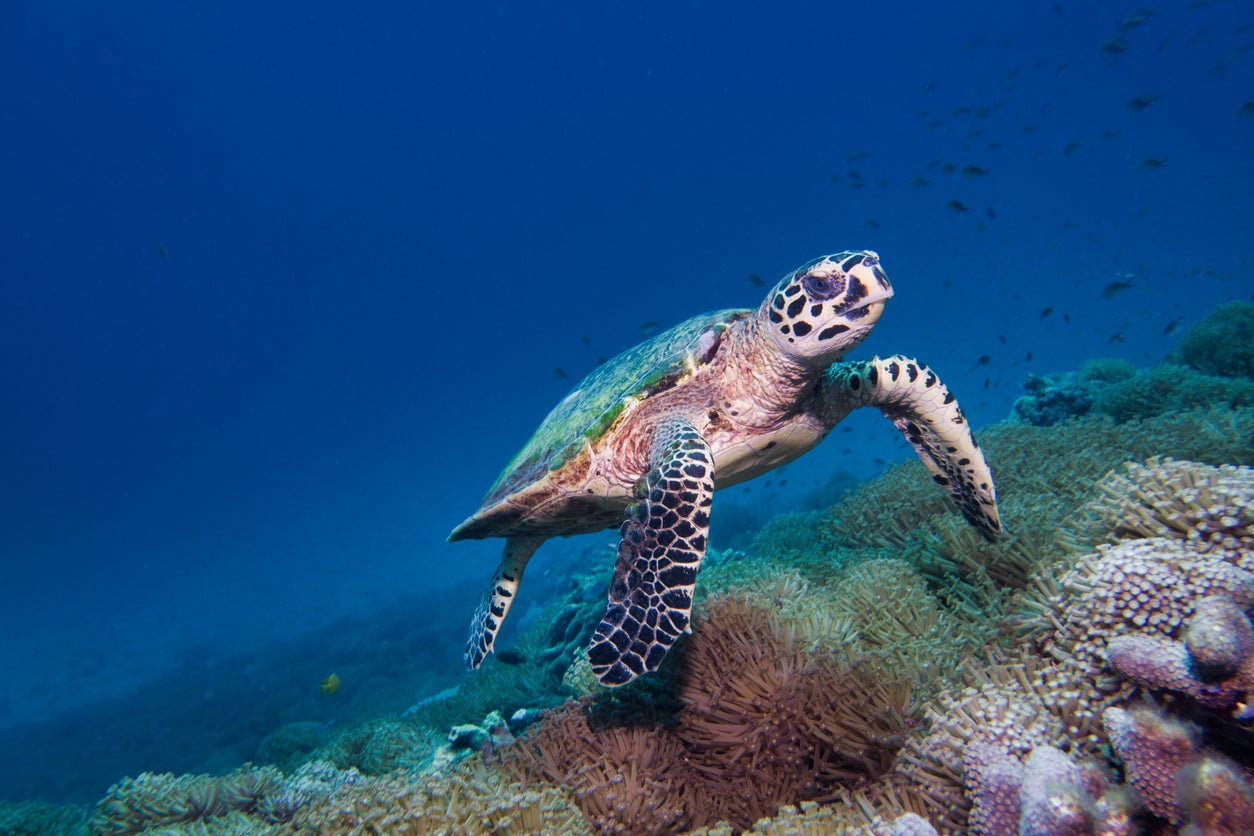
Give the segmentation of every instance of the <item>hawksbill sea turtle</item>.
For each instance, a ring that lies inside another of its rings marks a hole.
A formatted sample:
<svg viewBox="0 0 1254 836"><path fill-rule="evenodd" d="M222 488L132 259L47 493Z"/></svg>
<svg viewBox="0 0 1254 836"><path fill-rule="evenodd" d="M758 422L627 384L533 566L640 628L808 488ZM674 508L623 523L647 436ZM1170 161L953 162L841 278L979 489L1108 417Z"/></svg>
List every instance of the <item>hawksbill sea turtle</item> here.
<svg viewBox="0 0 1254 836"><path fill-rule="evenodd" d="M840 359L868 335L894 292L875 252L847 251L814 259L782 278L756 310L723 310L697 316L611 359L578 384L552 411L492 486L478 510L450 533L449 541L505 537L502 560L472 620L464 661L474 670L486 659L514 599L527 562L546 539L620 527L620 543L605 616L595 630L587 655L600 682L616 687L657 669L672 644L690 628L693 587L705 552L714 492L781 466L813 448L856 407L874 406L892 421L968 521L992 540L1001 532L992 475L957 402L932 370L902 355L855 362Z"/></svg>

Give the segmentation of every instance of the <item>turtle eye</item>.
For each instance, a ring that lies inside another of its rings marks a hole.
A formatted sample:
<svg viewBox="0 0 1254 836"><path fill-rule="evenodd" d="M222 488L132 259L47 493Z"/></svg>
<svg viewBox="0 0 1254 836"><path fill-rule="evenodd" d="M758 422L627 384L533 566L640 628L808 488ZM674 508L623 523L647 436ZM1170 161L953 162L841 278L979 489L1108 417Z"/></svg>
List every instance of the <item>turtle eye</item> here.
<svg viewBox="0 0 1254 836"><path fill-rule="evenodd" d="M817 301L825 301L838 295L844 291L846 286L845 274L839 272L834 275L822 275L811 272L805 275L802 280L802 288L811 299Z"/></svg>

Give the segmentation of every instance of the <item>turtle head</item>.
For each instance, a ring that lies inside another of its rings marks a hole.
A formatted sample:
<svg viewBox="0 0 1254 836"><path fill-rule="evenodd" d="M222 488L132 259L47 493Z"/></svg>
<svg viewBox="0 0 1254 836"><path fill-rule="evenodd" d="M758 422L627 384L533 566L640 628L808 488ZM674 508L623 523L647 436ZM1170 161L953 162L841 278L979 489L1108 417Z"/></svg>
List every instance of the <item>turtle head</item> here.
<svg viewBox="0 0 1254 836"><path fill-rule="evenodd" d="M860 343L875 325L893 291L876 253L869 251L847 251L814 259L789 274L772 291L759 310L759 317L781 350L798 361L830 363Z"/></svg>

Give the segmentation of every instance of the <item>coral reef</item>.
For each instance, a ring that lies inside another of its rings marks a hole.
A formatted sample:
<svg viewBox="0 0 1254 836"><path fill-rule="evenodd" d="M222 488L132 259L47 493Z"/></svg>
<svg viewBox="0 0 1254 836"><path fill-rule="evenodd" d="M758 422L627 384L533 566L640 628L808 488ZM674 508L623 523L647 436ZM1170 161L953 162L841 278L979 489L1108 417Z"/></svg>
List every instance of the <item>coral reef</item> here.
<svg viewBox="0 0 1254 836"><path fill-rule="evenodd" d="M1254 304L1237 300L1217 307L1207 317L1195 324L1162 364L1142 371L1123 360L1103 359L1086 361L1077 371L1040 376L1028 375L1024 384L1027 394L1014 403L1012 417L1022 423L1049 427L1092 412L1110 415L1118 422L1151 417L1174 411L1224 405L1233 408L1254 405Z"/></svg>
<svg viewBox="0 0 1254 836"><path fill-rule="evenodd" d="M1219 306L1192 327L1168 356L1169 361L1182 363L1206 374L1232 378L1241 377L1254 379L1254 303L1242 300L1235 300Z"/></svg>
<svg viewBox="0 0 1254 836"><path fill-rule="evenodd" d="M86 833L87 810L69 805L56 805L37 800L29 800L19 803L0 802L0 832L8 836L79 836Z"/></svg>
<svg viewBox="0 0 1254 836"><path fill-rule="evenodd" d="M1198 602L1186 628L1184 641L1138 635L1117 636L1109 641L1106 658L1114 670L1138 687L1183 695L1206 709L1233 714L1239 720L1251 720L1250 705L1254 697L1254 629L1240 606L1227 596L1210 596ZM1249 575L1250 588L1254 589L1254 575Z"/></svg>
<svg viewBox="0 0 1254 836"><path fill-rule="evenodd" d="M868 834L1249 833L1254 822L1254 734L1248 714L1254 677L1254 470L1254 409L1211 406L1159 414L1163 403L1188 404L1238 391L1244 380L1209 389L1202 375L1232 374L1240 362L1212 346L1154 370L1140 371L1120 362L1092 362L1035 407L1073 412L1086 397L1090 415L1049 426L1004 423L980 433L998 481L1007 536L993 545L973 536L916 462L895 467L825 511L778 517L757 533L750 553L714 553L703 572L692 630L655 676L609 692L592 683L584 656L589 632L601 613L612 554L592 555L561 596L502 653L447 697L417 706L403 718L378 718L340 730L297 726L278 730L258 755L284 768L250 767L227 777L142 775L113 787L92 818L92 833L517 833Z"/></svg>
<svg viewBox="0 0 1254 836"><path fill-rule="evenodd" d="M99 804L89 823L90 831L98 836L129 836L168 827L255 814L260 821L273 823L282 820L272 816L267 801L268 796L277 792L283 781L282 773L271 767L245 768L225 777L144 773L137 777L124 779L113 786Z"/></svg>

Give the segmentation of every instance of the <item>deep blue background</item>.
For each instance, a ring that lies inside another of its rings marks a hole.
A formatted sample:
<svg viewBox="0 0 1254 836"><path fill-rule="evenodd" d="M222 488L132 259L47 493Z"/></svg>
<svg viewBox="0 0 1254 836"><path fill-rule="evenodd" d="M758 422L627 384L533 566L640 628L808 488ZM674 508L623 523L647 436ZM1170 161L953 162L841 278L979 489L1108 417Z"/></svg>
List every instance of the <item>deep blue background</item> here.
<svg viewBox="0 0 1254 836"><path fill-rule="evenodd" d="M1219 300L1250 297L1254 121L1237 113L1254 96L1249 3L1165 3L1147 23L1121 34L1125 3L526 3L389 4L141 2L108 5L43 0L0 7L0 655L0 724L39 718L141 682L187 646L226 651L324 626L341 613L368 612L403 592L488 577L500 544L443 543L552 404L598 361L641 339L641 324L760 301L750 272L770 281L812 256L849 247L878 249L898 292L862 354L912 352L940 371L978 426L1006 417L1025 373L1070 370L1084 357L1118 356L1149 365ZM747 486L761 509L788 510L840 469L864 478L906 452L882 418L862 416L787 473L788 486ZM1101 290L1129 274L1133 287L1109 300ZM1099 50L1114 37L1129 50L1111 58ZM475 596L457 595L447 605L469 613ZM1132 113L1128 100L1155 96L1154 105Z"/></svg>

